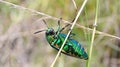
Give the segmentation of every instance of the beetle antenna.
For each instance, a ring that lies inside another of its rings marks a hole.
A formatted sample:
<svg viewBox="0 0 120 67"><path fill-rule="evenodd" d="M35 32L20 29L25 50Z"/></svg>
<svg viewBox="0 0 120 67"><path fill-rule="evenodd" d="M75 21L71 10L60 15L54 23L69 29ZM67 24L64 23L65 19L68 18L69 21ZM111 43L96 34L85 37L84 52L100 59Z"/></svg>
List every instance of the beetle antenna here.
<svg viewBox="0 0 120 67"><path fill-rule="evenodd" d="M47 30L45 30L41 30L34 33L35 34L39 33L45 31Z"/></svg>
<svg viewBox="0 0 120 67"><path fill-rule="evenodd" d="M58 25L60 28L60 23L62 19L61 17L58 21Z"/></svg>
<svg viewBox="0 0 120 67"><path fill-rule="evenodd" d="M47 28L49 28L45 20L43 18L43 21Z"/></svg>

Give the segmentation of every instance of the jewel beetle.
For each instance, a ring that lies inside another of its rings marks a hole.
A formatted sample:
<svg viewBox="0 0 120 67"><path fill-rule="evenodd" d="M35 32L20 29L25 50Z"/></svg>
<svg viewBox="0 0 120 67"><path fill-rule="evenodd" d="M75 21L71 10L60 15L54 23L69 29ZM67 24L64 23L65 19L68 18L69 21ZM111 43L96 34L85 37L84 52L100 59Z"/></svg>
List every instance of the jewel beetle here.
<svg viewBox="0 0 120 67"><path fill-rule="evenodd" d="M61 47L67 35L61 32L65 29L65 28L69 26L71 24L67 24L65 27L61 28L60 25L60 19L58 22L58 28L56 32L53 28L49 28L47 25L45 20L42 21L46 24L46 25L48 29L46 30L41 30L34 33L34 34L38 34L37 33L45 31L46 38L51 47L52 47L57 50L58 50L58 52ZM88 55L85 50L83 46L82 48L82 46L77 40L73 39L72 40L72 36L75 36L73 35L75 34L71 33L64 46L61 52L62 53L67 55L70 56L78 58L87 60L88 59Z"/></svg>

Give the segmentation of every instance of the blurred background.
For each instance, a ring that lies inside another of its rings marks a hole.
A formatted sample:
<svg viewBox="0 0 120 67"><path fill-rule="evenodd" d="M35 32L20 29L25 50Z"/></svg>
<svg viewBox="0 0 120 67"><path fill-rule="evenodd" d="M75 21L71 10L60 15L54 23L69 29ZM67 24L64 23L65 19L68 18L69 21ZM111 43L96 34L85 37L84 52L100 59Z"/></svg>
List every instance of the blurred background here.
<svg viewBox="0 0 120 67"><path fill-rule="evenodd" d="M46 25L42 22L42 18L46 20L48 26L53 28L57 31L58 24L57 26L58 19L62 17L63 19L64 20L69 21L70 24L76 15L78 8L79 10L84 0L75 0L77 6L77 10L75 8L73 4L72 0L0 0L0 67L50 67L57 54L57 51L51 47L50 46L46 40L45 36L45 32L42 32L38 34L33 33L39 30L47 29ZM103 34L97 33L95 36L95 40L94 42L92 55L90 63L90 67L120 67L120 0L100 0L99 3L98 14L98 18L97 31L101 31L103 33L107 33L107 35ZM75 26L72 32L76 35L72 37L83 45L88 54L89 50L91 40L92 32L92 31L81 28L81 26L88 28L93 28L93 26L95 18L96 0L88 0L88 1L77 22L78 25ZM63 54L61 54L55 65L55 67L86 67L86 60L76 58L67 56ZM65 26L68 23L62 22L61 23L61 27ZM67 34L68 30L69 29L66 29L62 32ZM115 35L117 37L111 37ZM109 36L108 34L113 35Z"/></svg>

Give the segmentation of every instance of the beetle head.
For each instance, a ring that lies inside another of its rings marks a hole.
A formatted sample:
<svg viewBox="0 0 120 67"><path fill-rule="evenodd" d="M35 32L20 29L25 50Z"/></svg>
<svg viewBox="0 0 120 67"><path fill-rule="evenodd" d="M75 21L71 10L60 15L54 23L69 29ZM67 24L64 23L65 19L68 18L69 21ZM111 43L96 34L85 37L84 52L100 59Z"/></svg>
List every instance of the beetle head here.
<svg viewBox="0 0 120 67"><path fill-rule="evenodd" d="M54 35L55 33L54 29L52 28L48 28L46 31L46 35Z"/></svg>

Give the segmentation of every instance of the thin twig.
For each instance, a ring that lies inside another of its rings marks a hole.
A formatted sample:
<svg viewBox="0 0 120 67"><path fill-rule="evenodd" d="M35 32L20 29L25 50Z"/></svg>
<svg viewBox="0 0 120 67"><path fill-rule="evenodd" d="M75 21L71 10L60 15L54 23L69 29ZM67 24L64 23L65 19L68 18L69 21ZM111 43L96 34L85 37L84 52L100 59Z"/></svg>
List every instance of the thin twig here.
<svg viewBox="0 0 120 67"><path fill-rule="evenodd" d="M59 18L54 17L44 13L40 12L37 11L32 9L21 6L11 3L6 1L0 0L1 3L5 3L6 4L14 7L17 8L30 11L31 12L41 15L46 16L48 18L54 19L55 20L59 20ZM95 32L98 34L110 37L115 38L120 40L120 37L119 37L112 35L99 31L96 30ZM80 28L88 30L93 31L93 29L89 28L86 27L76 23L75 25L76 25ZM69 21L63 20L61 20L65 23L71 24Z"/></svg>
<svg viewBox="0 0 120 67"><path fill-rule="evenodd" d="M87 0L85 0L82 5L80 10L78 12L77 16L75 18L75 20L74 20L72 25L69 31L68 32L68 33L60 49L57 55L56 56L56 57L51 66L52 67L56 64L55 63L61 52L61 51L63 48L71 32L76 23L76 22L78 19L83 9L87 2Z"/></svg>
<svg viewBox="0 0 120 67"><path fill-rule="evenodd" d="M94 26L92 36L90 48L89 53L89 58L87 62L87 66L85 67L89 67L90 66L90 62L92 53L93 46L95 35L95 33L97 25L98 12L98 2L99 4L98 0L97 1L96 6L97 4L96 11L95 22L93 26Z"/></svg>
<svg viewBox="0 0 120 67"><path fill-rule="evenodd" d="M72 0L74 6L77 11L77 6L75 0Z"/></svg>

